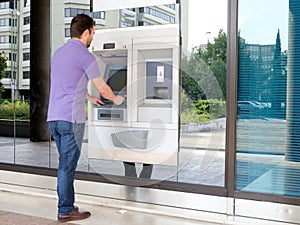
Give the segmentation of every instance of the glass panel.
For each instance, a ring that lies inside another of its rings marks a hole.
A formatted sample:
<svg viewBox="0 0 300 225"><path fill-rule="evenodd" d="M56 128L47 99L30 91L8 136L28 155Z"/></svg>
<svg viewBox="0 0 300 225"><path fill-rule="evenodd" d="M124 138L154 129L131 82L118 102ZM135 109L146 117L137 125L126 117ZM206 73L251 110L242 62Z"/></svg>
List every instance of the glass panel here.
<svg viewBox="0 0 300 225"><path fill-rule="evenodd" d="M62 2L52 5L53 11L52 24L59 24L60 29L56 29L52 36L53 52L70 38L69 26L72 17L78 13L87 13L96 19L96 33L90 49L99 57L104 55L102 62L106 63L102 70L104 77L108 78L114 74L124 75L124 67L134 75L127 79L127 90L130 90L128 97L128 114L123 126L117 121L108 126L108 122L97 121L96 117L109 118L116 120L124 117L119 114L106 113L94 114L97 109L87 104L86 111L88 120L85 132L81 156L77 170L117 176L130 175L143 173L147 177L151 176L152 180L162 180L209 185L224 186L225 157L226 83L226 46L227 0L202 3L195 0L181 1L182 18L183 52L183 67L181 96L182 100L182 111L179 110L178 102L179 78L176 82L176 72L172 77L168 77L169 71L177 71L180 65L171 60L179 58L179 33L163 35L164 29L157 26L170 27L179 27L179 4L173 4L130 8L89 13L89 1L72 7ZM181 117L180 148L169 158L153 165L152 169L151 153L147 155L146 160L140 160L141 152L145 143L157 145L174 135L168 146L164 146L163 151L167 151L177 145L178 135L178 125L176 121ZM127 151L120 159L118 154L112 161L109 148L103 154L92 150L106 144L106 140L112 140L111 148L126 147L126 143L133 146L133 152ZM55 143L51 141L51 167L57 168L57 156ZM103 137L98 127L113 129L111 133L116 134ZM143 30L151 30L151 26L156 26L152 29L162 29L162 33L152 37L154 31L143 34ZM146 83L153 85L156 81L161 84L152 90ZM149 119L149 115L158 115L160 123L155 120ZM172 84L161 85L166 79L173 79ZM133 132L123 132L126 126L133 128ZM126 63L130 55L134 59L132 63ZM200 8L207 13L199 14L196 9ZM119 34L110 36L106 34L115 31ZM159 107L152 111L153 102ZM152 74L149 78L142 76L147 73ZM209 23L203 22L200 27L198 21L210 21ZM61 23L61 17L65 18L65 23ZM129 35L130 44L125 43ZM125 28L120 31L111 28ZM130 160L137 154L137 160ZM212 12L216 12L218 17L213 16ZM154 136L158 140L151 142ZM136 165L124 162L136 162ZM163 133L159 126L164 126ZM173 163L166 163L170 158ZM121 45L118 37L122 37ZM151 79L154 73L155 81ZM115 79L109 85L114 85Z"/></svg>
<svg viewBox="0 0 300 225"><path fill-rule="evenodd" d="M69 26L72 17L78 13L88 13L96 20L96 32L104 28L133 28L139 30L153 30L157 32L162 29L158 36L163 38L151 37L150 33L130 39L136 48L132 56L136 61L128 66L135 74L137 81L132 83L130 87L132 97L142 96L142 101L131 102L134 114L127 116L128 121L136 128L147 128L147 133L140 129L130 138L138 137L138 141L129 142L139 148L149 133L156 138L153 142L148 141L156 150L156 145L165 138L169 138L171 147L167 145L162 148L162 152L171 149L175 146L176 150L174 154L160 163L155 163L151 176L154 180L166 180L199 184L224 186L225 131L226 105L225 100L226 92L225 88L226 72L226 41L227 1L223 0L222 4L200 3L196 1L182 1L182 11L186 20L186 24L182 25L183 39L183 70L182 79L183 87L181 91L182 105L182 111L179 110L179 72L180 47L179 43L179 4L173 4L132 8L110 11L89 13L90 1L82 2L75 7L62 1L52 1L52 19L51 23L55 29L52 34L51 48L53 52L70 38ZM5 96L13 109L13 127L15 131L11 139L3 139L3 145L7 153L1 162L8 162L17 164L57 168L58 158L55 142L30 142L28 133L21 137L15 129L21 129L18 116L24 115L25 132L29 132L28 102L30 101L29 87L30 71L30 1L15 1L18 5L6 4L8 8L12 8L7 21L0 21L0 24L8 24L9 37L0 37L0 42L9 43L7 49L8 65L6 72L7 80ZM82 171L113 175L124 175L127 164L123 164L123 160L114 160L91 157L90 146L92 134L89 121L86 126L81 156L77 170ZM211 21L217 21L210 13L203 17L191 10L195 8L206 8L205 12L215 12L217 7L220 20L215 23L204 24L200 26L194 22L206 20L211 17ZM141 160L132 161L128 162L137 162L136 167L137 173L141 172L143 165L150 170L144 171L147 178L152 168L152 160L145 161ZM177 147L179 116L181 119L180 146L179 153ZM94 110L86 104L87 120ZM120 136L110 136L114 140L114 145L125 144L117 142ZM165 35L163 24L172 32ZM125 56L121 50L117 55L118 60ZM148 115L158 115L158 120L152 120ZM149 106L160 109L159 113L155 110L149 111ZM160 83L152 89L146 83L154 84ZM145 78L141 77L141 71L150 76ZM106 43L105 48L111 48L113 43ZM122 127L118 127L118 134L122 133ZM19 107L28 113L23 112L19 114ZM132 46L124 45L126 51ZM139 29L142 25L149 27Z"/></svg>
<svg viewBox="0 0 300 225"><path fill-rule="evenodd" d="M22 66L20 67L19 57L20 52L18 51L19 43L19 13L18 14L19 4L15 1L8 1L6 2L1 2L0 12L2 16L0 22L1 29L0 34L0 50L1 54L0 58L1 78L0 76L1 82L0 86L1 90L0 97L1 101L0 108L0 131L1 147L0 162L5 163L17 163L16 145L22 145L30 142L25 138L22 137L29 135L29 100L28 95L25 94L24 87L21 82L23 77L18 72L22 71Z"/></svg>
<svg viewBox="0 0 300 225"><path fill-rule="evenodd" d="M275 3L271 0L262 1L256 0L250 2L241 0L239 4L239 39L238 104L237 140L236 189L246 191L281 195L300 196L299 187L300 178L298 173L300 168L299 159L299 96L298 74L299 56L299 28L300 2L295 0L280 0Z"/></svg>
<svg viewBox="0 0 300 225"><path fill-rule="evenodd" d="M129 176L144 178L152 178L156 180L176 179L177 174L178 148L178 121L179 115L178 111L179 70L180 49L179 42L179 4L152 5L149 1L142 5L129 7L124 9L110 10L104 11L105 23L97 23L95 36L91 48L103 65L99 65L104 78L113 90L120 95L126 95L126 101L125 106L114 108L109 101L103 99L108 105L100 108L89 105L89 136L88 143L89 149L88 158L90 171L108 175ZM97 96L97 90L91 85L89 92Z"/></svg>
<svg viewBox="0 0 300 225"><path fill-rule="evenodd" d="M0 45L1 55L7 59L6 63L7 67L4 70L3 76L1 80L3 88L1 95L0 116L0 131L1 147L0 163L9 163L23 165L49 167L49 142L39 143L30 141L30 63L30 0L20 1L15 0L0 3L1 18L0 23L1 28L0 37ZM2 64L0 68L4 68Z"/></svg>
<svg viewBox="0 0 300 225"><path fill-rule="evenodd" d="M227 37L226 33L227 9L227 1L203 3L196 1L181 1L181 5L184 24L182 24L183 40L183 54L182 102L182 111L177 110L175 116L181 116L180 147L176 165L168 165L164 162L154 164L151 176L152 180L162 180L209 185L224 186L225 151L226 91L226 47ZM144 18L145 22L131 22L121 23L121 27L125 28L129 26L144 26L178 22L178 5L163 6L132 8L124 10L122 15L137 15L137 19ZM133 164L124 164L119 161L92 159L88 161L90 170L103 174L123 175L127 173L130 177L130 172L136 176L143 174L144 168L151 170L151 166L136 162L136 169ZM151 42L147 42L147 47L140 45L133 46L133 59L135 56L134 50L138 49L137 62L156 59L160 60L168 53L160 50L159 57L151 49ZM133 77L141 78L144 71L144 64L151 72L151 68L159 68L163 66L155 61L139 65L132 65ZM136 85L140 91L143 90L143 85L139 83L141 79L135 84L127 86L127 90L131 89L133 93ZM162 15L161 10L170 12L174 10L175 19ZM167 90L160 88L154 95L161 96L167 96ZM156 17L156 23L149 24L149 16ZM156 49L162 42L157 34L156 41ZM95 49L101 45L97 41L97 36L94 37ZM201 8L207 14L199 14L197 10L192 10ZM211 23L204 23L199 26L198 21L207 21L208 17ZM163 133L161 139L167 139L168 133ZM211 14L217 10L218 20ZM99 140L99 145L106 139L112 138L107 137ZM135 68L142 73L134 75ZM115 12L105 12L106 17ZM148 95L146 99L152 99L153 95ZM138 102L133 104L133 109L129 112L134 112L134 104L141 104ZM152 129L152 135L159 130ZM119 129L116 121L114 129ZM172 138L172 142L176 143L176 138ZM148 90L148 85L145 89L147 96ZM155 111L149 111L150 114L155 114ZM125 30L123 38L127 38ZM114 44L107 47L115 48ZM137 107L140 112L146 112ZM158 117L163 118L162 112ZM144 95L139 91L137 95ZM164 126L171 126L166 122ZM157 143L162 142L158 138ZM89 132L95 133L94 129ZM102 34L101 38L106 39ZM169 144L168 148L173 148ZM141 14L145 16L140 18Z"/></svg>
<svg viewBox="0 0 300 225"><path fill-rule="evenodd" d="M182 182L218 186L224 186L225 156L226 99L226 54L227 36L226 32L227 10L227 0L221 1L217 0L211 1L205 1L192 0L188 1L183 1L183 9L186 3L188 10L183 12L182 26L184 49L183 48L182 71L181 120L180 155L179 156L178 181Z"/></svg>
<svg viewBox="0 0 300 225"><path fill-rule="evenodd" d="M73 1L77 4L69 4L59 0L52 1L52 12L53 14L51 23L55 25L55 31L52 32L52 55L56 49L65 43L70 39L70 30L69 28L71 20L77 13L84 13L89 15L94 18L96 24L95 28L96 32L93 43L95 43L90 49L92 51L102 47L102 45L96 44L103 39L101 35L97 38L97 33L104 30L114 30L114 28L135 28L143 26L156 25L177 24L178 28L179 13L178 15L179 6L178 4L155 5L148 6L149 1L142 6L125 8L116 10L98 11L97 9L90 13L90 1L88 0L77 2L79 1ZM90 127L91 113L94 111L93 106L86 104L87 125L85 131L81 157L78 165L77 170L88 172L95 172L104 175L119 175L123 176L125 172L123 162L119 160L112 160L101 157L93 157L90 152L89 147L94 141L99 139L101 144L106 140L97 137L91 139L90 137L94 132ZM124 52L127 52L130 46L125 45L126 49L122 49L124 45L117 45L120 43L109 43L115 41L115 39L128 39L124 31L113 36L114 40L108 39L105 48L106 48L112 51L121 49L122 51L118 53L117 60L115 61L121 60L122 64ZM51 141L51 167L56 168L57 166L57 155L55 143ZM103 74L112 74L119 65L109 66L106 68L111 68L111 73L105 72L109 69L102 69ZM155 58L167 57L169 50L166 51L165 57L160 54L156 54ZM114 124L108 126L116 130L120 128L119 126ZM140 162L139 160L136 166L137 166L139 171ZM158 89L159 94L165 90ZM109 140L111 140L111 136L108 136ZM129 42L132 42L132 36ZM99 96L99 93L94 93L98 96ZM104 116L108 116L108 114L103 114ZM120 72L121 75L125 73ZM161 4L161 1L158 1ZM121 63L113 63L117 64Z"/></svg>
<svg viewBox="0 0 300 225"><path fill-rule="evenodd" d="M26 127L24 124L20 124L16 126L18 134L18 130L23 131L27 133L21 136L17 135L15 146L15 160L16 158L15 164L32 166L45 167L49 167L49 142L39 142L31 141L30 132L30 126L32 126L32 121L30 121L30 117L29 113L30 109L30 62L30 21L31 13L30 0L18 1L13 1L17 3L17 8L14 14L17 22L17 43L16 47L17 51L17 63L16 61L17 69L16 74L17 78L17 82L15 100L15 104L16 108L20 108L16 112L16 116L20 114L21 115L20 109L28 111L22 123L26 122Z"/></svg>

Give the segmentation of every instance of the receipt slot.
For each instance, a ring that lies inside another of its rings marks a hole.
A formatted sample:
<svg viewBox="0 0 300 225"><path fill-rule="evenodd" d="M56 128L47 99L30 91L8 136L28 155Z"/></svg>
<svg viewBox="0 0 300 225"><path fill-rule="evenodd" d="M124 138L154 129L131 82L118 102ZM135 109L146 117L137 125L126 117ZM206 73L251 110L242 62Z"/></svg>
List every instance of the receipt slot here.
<svg viewBox="0 0 300 225"><path fill-rule="evenodd" d="M100 30L96 31L91 49L97 58L104 78L115 94L125 96L123 105L117 106L102 98L106 105L98 107L89 104L88 110L89 158L98 159L123 161L177 166L178 151L179 93L179 29L177 24L143 27L137 27ZM88 90L94 95L98 93L91 83Z"/></svg>

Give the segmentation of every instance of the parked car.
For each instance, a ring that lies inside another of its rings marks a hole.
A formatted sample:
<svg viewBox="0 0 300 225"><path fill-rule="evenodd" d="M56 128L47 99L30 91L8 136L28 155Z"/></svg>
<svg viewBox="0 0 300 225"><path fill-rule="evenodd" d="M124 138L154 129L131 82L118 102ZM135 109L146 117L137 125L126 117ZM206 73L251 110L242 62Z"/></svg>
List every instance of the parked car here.
<svg viewBox="0 0 300 225"><path fill-rule="evenodd" d="M271 108L271 103L269 102L259 102L266 108Z"/></svg>
<svg viewBox="0 0 300 225"><path fill-rule="evenodd" d="M238 101L238 109L241 110L254 110L252 109L256 110L263 109L264 107L264 105L259 103L260 102L250 101Z"/></svg>
<svg viewBox="0 0 300 225"><path fill-rule="evenodd" d="M261 108L266 108L266 105L260 102L256 101L250 101L257 105L263 107Z"/></svg>
<svg viewBox="0 0 300 225"><path fill-rule="evenodd" d="M237 112L239 120L240 119L251 119L260 118L263 114L263 113L265 106L261 105L263 104L258 104L252 101L238 101L238 112Z"/></svg>

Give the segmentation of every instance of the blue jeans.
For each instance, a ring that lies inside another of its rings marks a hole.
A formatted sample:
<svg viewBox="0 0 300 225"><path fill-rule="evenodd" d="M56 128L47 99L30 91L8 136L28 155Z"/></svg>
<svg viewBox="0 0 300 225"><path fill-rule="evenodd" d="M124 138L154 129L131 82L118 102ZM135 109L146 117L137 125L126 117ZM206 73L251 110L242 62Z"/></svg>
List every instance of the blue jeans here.
<svg viewBox="0 0 300 225"><path fill-rule="evenodd" d="M58 206L58 215L66 215L73 211L74 207L75 196L74 189L74 183L75 173L77 165L80 155L83 137L84 133L85 125L84 123L73 123L65 121L48 121L49 130L56 144L58 150L59 156L59 161L57 179Z"/></svg>

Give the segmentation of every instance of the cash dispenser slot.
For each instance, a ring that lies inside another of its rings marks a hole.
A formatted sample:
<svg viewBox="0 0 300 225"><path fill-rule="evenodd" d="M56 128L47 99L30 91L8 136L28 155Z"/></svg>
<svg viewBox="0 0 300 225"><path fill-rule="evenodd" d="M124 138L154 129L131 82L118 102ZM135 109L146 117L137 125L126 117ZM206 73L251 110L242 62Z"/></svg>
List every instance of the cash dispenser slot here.
<svg viewBox="0 0 300 225"><path fill-rule="evenodd" d="M112 141L114 146L119 147L130 149L134 148L135 149L146 149L147 145L148 135L149 131L147 130L132 130L128 131L125 131L111 134Z"/></svg>

